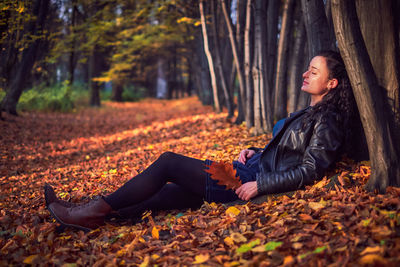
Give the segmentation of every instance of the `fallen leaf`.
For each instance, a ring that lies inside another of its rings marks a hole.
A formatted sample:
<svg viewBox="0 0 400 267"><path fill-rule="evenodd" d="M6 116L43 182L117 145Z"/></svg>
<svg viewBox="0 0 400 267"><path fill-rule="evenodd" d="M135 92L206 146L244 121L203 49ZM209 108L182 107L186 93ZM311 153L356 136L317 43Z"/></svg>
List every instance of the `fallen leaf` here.
<svg viewBox="0 0 400 267"><path fill-rule="evenodd" d="M243 234L238 233L234 232L236 233L232 233L230 236L235 243L242 243L247 241L247 238L242 235Z"/></svg>
<svg viewBox="0 0 400 267"><path fill-rule="evenodd" d="M288 257L287 255L284 259L283 263L284 267L286 265L290 265L294 263L295 259L294 260L293 256L289 255Z"/></svg>
<svg viewBox="0 0 400 267"><path fill-rule="evenodd" d="M229 207L226 211L226 213L227 215L236 216L240 213L240 210L233 206Z"/></svg>
<svg viewBox="0 0 400 267"><path fill-rule="evenodd" d="M229 246L233 246L234 244L234 240L229 236L224 238L224 243Z"/></svg>
<svg viewBox="0 0 400 267"><path fill-rule="evenodd" d="M297 250L301 249L303 246L303 244L299 242L296 242L292 244L292 247Z"/></svg>
<svg viewBox="0 0 400 267"><path fill-rule="evenodd" d="M282 245L282 242L279 242L272 241L268 242L267 244L265 244L264 248L265 246L265 251L270 251L274 250L278 247Z"/></svg>
<svg viewBox="0 0 400 267"><path fill-rule="evenodd" d="M321 247L317 247L313 252L314 254L318 254L323 252L324 251L328 248L327 246L323 246Z"/></svg>
<svg viewBox="0 0 400 267"><path fill-rule="evenodd" d="M378 254L383 252L383 249L381 247L377 246L375 247L368 247L363 250L360 254L362 256L368 254L375 254L379 253Z"/></svg>
<svg viewBox="0 0 400 267"><path fill-rule="evenodd" d="M359 264L366 265L373 265L377 264L382 265L384 266L388 264L388 261L381 256L376 254L367 254L359 259Z"/></svg>
<svg viewBox="0 0 400 267"><path fill-rule="evenodd" d="M37 254L33 254L35 255L31 255L25 258L23 262L23 263L27 264L31 264L29 265L33 264L33 262L40 256Z"/></svg>
<svg viewBox="0 0 400 267"><path fill-rule="evenodd" d="M326 203L316 202L309 202L308 205L311 209L316 210L318 210L324 208L326 205Z"/></svg>
<svg viewBox="0 0 400 267"><path fill-rule="evenodd" d="M227 189L233 189L233 190L241 186L242 184L239 178L240 177L236 177L236 171L231 163L219 162L211 162L213 163L204 170L212 175L209 176L214 180L218 181L217 184L221 185L225 185Z"/></svg>
<svg viewBox="0 0 400 267"><path fill-rule="evenodd" d="M236 253L244 253L249 251L252 250L253 247L260 244L260 240L258 239L253 241L252 241L246 244L242 244L237 250L236 248Z"/></svg>
<svg viewBox="0 0 400 267"><path fill-rule="evenodd" d="M157 228L158 227L153 226L152 230L151 234L152 232L152 237L156 239L159 239L159 232Z"/></svg>
<svg viewBox="0 0 400 267"><path fill-rule="evenodd" d="M140 267L147 267L149 264L150 259L148 255L146 255L143 261L139 266Z"/></svg>
<svg viewBox="0 0 400 267"><path fill-rule="evenodd" d="M204 254L196 255L195 257L195 261L193 261L193 264L201 264L209 260L209 256L210 257L208 253L202 253Z"/></svg>
<svg viewBox="0 0 400 267"><path fill-rule="evenodd" d="M298 215L301 220L304 221L312 221L313 219L309 214L305 214L303 213Z"/></svg>

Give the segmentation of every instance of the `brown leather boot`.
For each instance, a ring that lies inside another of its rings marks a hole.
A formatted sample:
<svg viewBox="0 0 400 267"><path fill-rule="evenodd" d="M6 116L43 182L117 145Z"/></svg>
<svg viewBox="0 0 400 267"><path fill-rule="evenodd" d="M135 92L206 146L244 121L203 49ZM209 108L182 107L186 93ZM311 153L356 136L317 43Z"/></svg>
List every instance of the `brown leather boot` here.
<svg viewBox="0 0 400 267"><path fill-rule="evenodd" d="M56 202L49 204L48 209L55 219L63 226L70 226L85 231L89 231L98 227L104 224L104 220L105 216L112 212L112 208L101 197L97 199L92 200L85 204L72 207L66 207Z"/></svg>
<svg viewBox="0 0 400 267"><path fill-rule="evenodd" d="M44 190L46 206L47 208L51 203L56 202L65 207L72 207L77 206L77 204L59 199L58 199L54 191L53 187L46 183L44 186Z"/></svg>

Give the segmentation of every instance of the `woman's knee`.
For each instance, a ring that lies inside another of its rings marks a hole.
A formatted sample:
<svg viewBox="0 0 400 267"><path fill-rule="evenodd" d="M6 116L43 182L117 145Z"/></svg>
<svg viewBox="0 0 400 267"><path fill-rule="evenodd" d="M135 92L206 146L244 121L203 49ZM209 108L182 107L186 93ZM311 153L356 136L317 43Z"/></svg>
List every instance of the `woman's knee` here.
<svg viewBox="0 0 400 267"><path fill-rule="evenodd" d="M170 162L177 159L179 156L179 154L169 151L165 151L167 152L164 152L159 156L158 161L166 162Z"/></svg>

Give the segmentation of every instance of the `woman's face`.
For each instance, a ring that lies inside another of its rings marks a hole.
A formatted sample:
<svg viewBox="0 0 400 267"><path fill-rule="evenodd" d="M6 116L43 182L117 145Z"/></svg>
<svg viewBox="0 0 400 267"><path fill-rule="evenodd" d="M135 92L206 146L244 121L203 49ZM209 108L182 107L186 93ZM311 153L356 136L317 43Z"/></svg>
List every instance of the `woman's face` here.
<svg viewBox="0 0 400 267"><path fill-rule="evenodd" d="M328 93L330 89L336 87L337 83L336 79L329 80L329 71L327 67L326 60L323 56L317 56L312 59L310 63L307 71L303 73L303 84L301 90L310 94L311 96L311 100L312 104L314 104L322 99L322 97ZM336 80L336 83L332 83L332 80Z"/></svg>

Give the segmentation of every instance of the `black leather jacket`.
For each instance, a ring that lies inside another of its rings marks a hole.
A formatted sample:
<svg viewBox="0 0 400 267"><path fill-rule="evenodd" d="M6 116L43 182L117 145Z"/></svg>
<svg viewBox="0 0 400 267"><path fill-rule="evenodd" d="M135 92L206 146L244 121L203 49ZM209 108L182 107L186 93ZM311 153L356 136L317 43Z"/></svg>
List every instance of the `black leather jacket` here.
<svg viewBox="0 0 400 267"><path fill-rule="evenodd" d="M302 129L302 117L309 108L293 113L287 118L282 128L264 149L260 158L259 165L261 171L257 175L257 186L259 194L267 194L284 192L296 190L304 187L304 185L312 184L314 181L323 177L325 171L337 160L341 153L341 148L344 138L344 131L340 129L334 117L335 114L322 115L318 116L315 121Z"/></svg>

